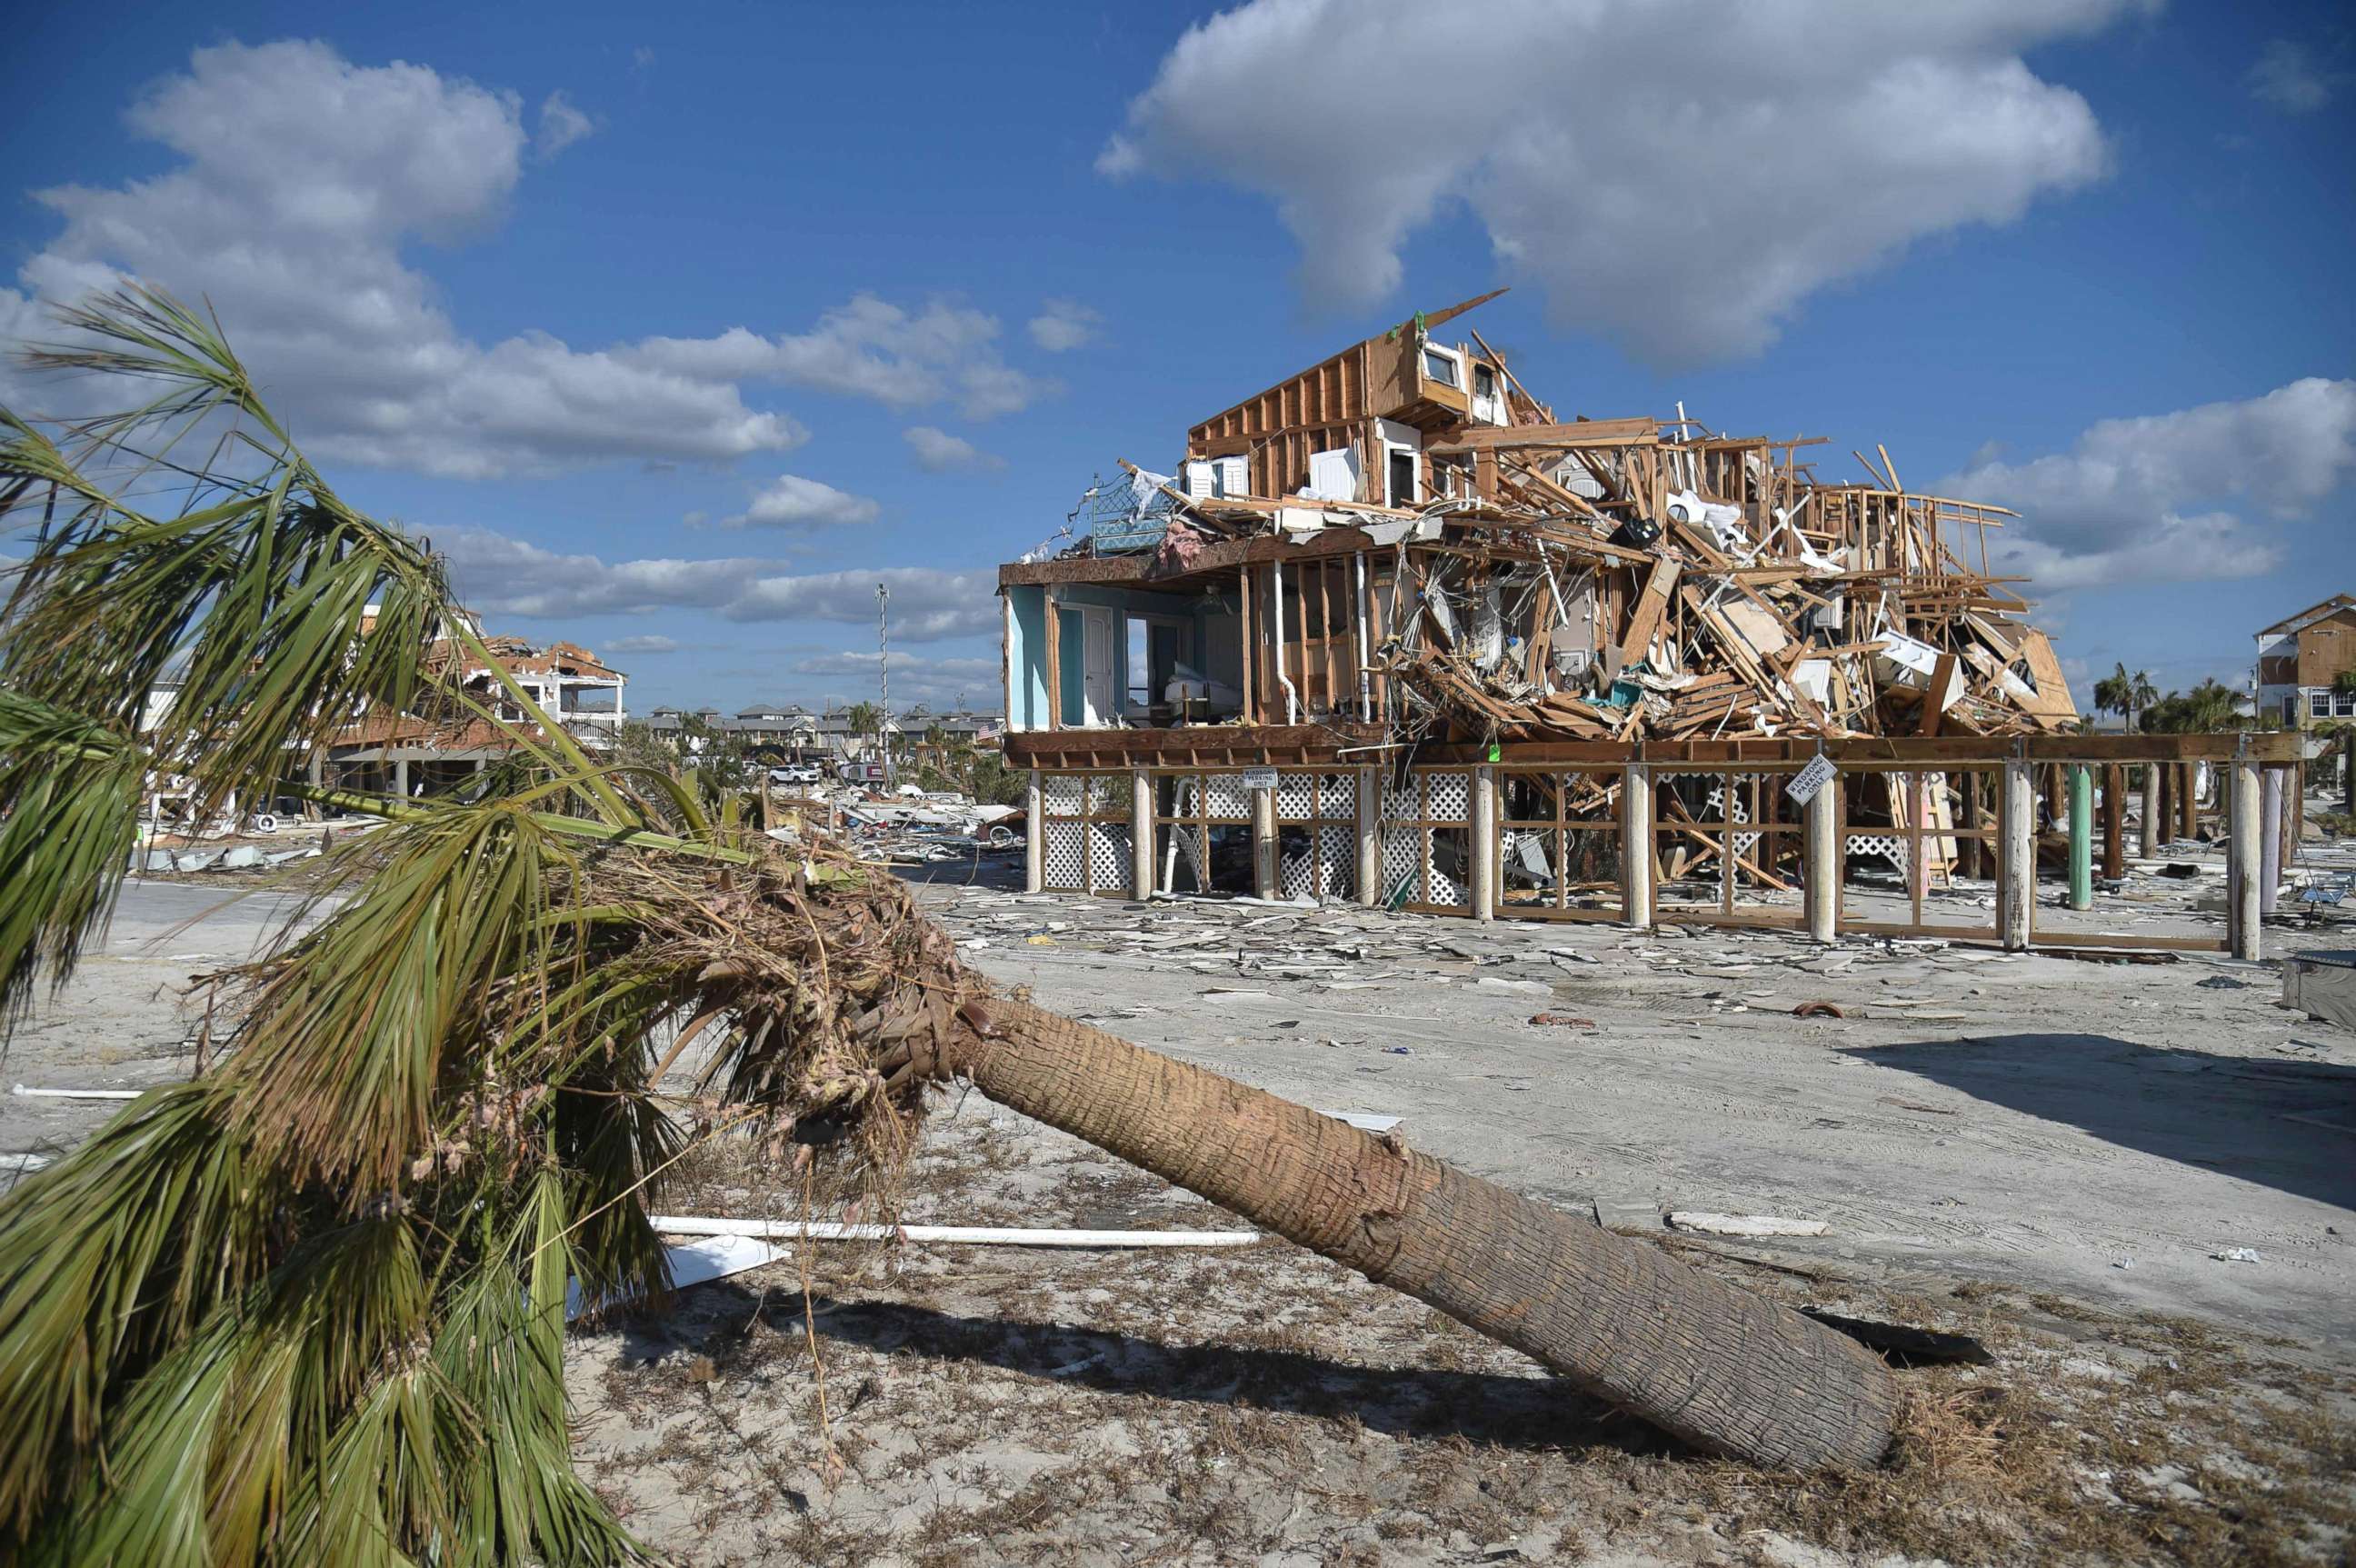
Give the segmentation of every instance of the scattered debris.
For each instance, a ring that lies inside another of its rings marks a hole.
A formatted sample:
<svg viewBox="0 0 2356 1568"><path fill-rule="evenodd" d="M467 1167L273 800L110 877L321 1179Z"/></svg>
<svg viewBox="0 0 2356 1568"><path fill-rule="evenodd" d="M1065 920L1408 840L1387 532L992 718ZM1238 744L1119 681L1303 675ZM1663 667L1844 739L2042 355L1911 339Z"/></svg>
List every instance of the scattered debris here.
<svg viewBox="0 0 2356 1568"><path fill-rule="evenodd" d="M1531 1016L1529 1022L1536 1026L1555 1026L1595 1029L1600 1027L1593 1019L1565 1014L1550 1012L1540 1012Z"/></svg>
<svg viewBox="0 0 2356 1568"><path fill-rule="evenodd" d="M1159 1248L1220 1248L1255 1245L1265 1238L1255 1230L1151 1230L871 1224L795 1220L747 1220L709 1217L653 1216L648 1223L659 1234L838 1241L883 1241L1082 1249Z"/></svg>
<svg viewBox="0 0 2356 1568"><path fill-rule="evenodd" d="M1739 1237L1810 1237L1826 1235L1828 1230L1827 1222L1771 1216L1740 1216L1695 1211L1671 1211L1666 1221L1674 1229Z"/></svg>
<svg viewBox="0 0 2356 1568"><path fill-rule="evenodd" d="M2246 1247L2234 1247L2222 1251L2210 1254L2213 1260L2225 1262L2256 1263L2264 1262L2261 1255L2254 1250Z"/></svg>
<svg viewBox="0 0 2356 1568"><path fill-rule="evenodd" d="M1801 1018L1819 1017L1844 1019L1848 1015L1839 1005L1826 1001L1812 1001L1800 1004L1792 1009L1793 1015Z"/></svg>

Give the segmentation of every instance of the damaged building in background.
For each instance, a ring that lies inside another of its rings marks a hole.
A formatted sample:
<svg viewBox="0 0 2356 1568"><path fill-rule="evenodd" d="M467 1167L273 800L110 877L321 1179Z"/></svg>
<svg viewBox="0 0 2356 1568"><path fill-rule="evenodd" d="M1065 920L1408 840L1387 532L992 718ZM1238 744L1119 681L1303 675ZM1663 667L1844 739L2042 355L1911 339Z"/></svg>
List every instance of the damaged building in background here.
<svg viewBox="0 0 2356 1568"><path fill-rule="evenodd" d="M376 712L361 714L337 734L326 752L312 754L306 771L313 785L347 786L406 795L436 793L509 755L514 746L496 725L481 718ZM625 693L628 677L578 644L563 640L543 645L509 635L483 635L478 622L473 628L515 686L593 754L611 748L626 719ZM437 639L428 657L428 667L475 703L514 724L524 711L495 671L454 639Z"/></svg>
<svg viewBox="0 0 2356 1568"><path fill-rule="evenodd" d="M1908 489L1885 448L1848 454L1866 478L1834 478L1820 439L1728 435L1688 417L1560 418L1479 335L1445 342L1440 331L1490 295L1372 337L1194 426L1169 474L1125 462L1085 494L1066 548L1001 566L1009 762L1032 769L1031 883L1049 890L1336 898L1480 918L1672 920L2031 940L2040 854L2068 870L2089 854L2096 798L2111 859L2136 786L2145 837L2193 828L2201 764L2281 765L2292 750L2263 737L2083 736L2057 655L2011 580L1990 572L1987 533L2012 513ZM1997 898L1951 899L1957 886L2000 882Z"/></svg>

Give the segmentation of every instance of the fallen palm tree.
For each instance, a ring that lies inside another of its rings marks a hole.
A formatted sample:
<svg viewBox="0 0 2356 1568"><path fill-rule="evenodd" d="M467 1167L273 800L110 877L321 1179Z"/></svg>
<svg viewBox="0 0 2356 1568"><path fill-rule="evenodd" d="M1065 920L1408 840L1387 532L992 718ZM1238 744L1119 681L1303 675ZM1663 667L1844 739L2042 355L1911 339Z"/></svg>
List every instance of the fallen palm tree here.
<svg viewBox="0 0 2356 1568"><path fill-rule="evenodd" d="M456 796L422 801L313 790L386 824L329 871L338 899L259 963L217 978L225 1026L200 1077L136 1101L79 1150L0 1199L0 1545L33 1563L616 1563L640 1551L569 1466L562 1363L567 1281L594 1301L663 1291L666 1256L649 1225L654 1187L697 1138L745 1133L778 1161L889 1199L930 1088L958 1079L1430 1304L1702 1449L1775 1466L1875 1464L1890 1443L1897 1394L1884 1365L1850 1338L1630 1240L1302 1108L991 991L894 879L820 843L785 849L675 777L592 757L512 684L497 703L432 676L434 639L478 639L423 543L341 502L286 437L212 326L163 296L134 291L66 315L74 345L33 353L37 365L141 380L158 394L134 411L60 430L6 414L0 511L43 521L0 628L0 982L14 1016L40 980L62 980L121 885L149 776L181 774L200 815L275 790L356 712L458 714L498 725L519 757ZM656 1093L677 1063L700 1075L694 1111ZM181 671L180 696L158 720L142 711L166 666ZM179 489L170 515L133 506L162 475ZM194 467L173 456L187 430L218 445Z"/></svg>

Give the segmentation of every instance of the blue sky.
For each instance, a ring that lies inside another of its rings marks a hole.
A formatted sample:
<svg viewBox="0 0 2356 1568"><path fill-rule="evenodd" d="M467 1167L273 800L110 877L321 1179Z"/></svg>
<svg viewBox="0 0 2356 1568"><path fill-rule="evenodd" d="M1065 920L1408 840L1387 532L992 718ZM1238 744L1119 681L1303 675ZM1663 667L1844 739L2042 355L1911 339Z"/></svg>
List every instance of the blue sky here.
<svg viewBox="0 0 2356 1568"><path fill-rule="evenodd" d="M1561 413L1667 413L1674 403L1738 434L1827 435L1826 471L1881 441L1914 486L1949 478L2035 511L2008 542L2072 672L2145 667L2164 688L2244 673L2256 627L2356 582L2356 306L2351 306L2356 35L2343 8L1961 0L1941 7L1757 6L1755 27L1694 27L1693 0L1467 1L1443 27L1402 0L1265 0L1223 17L1186 6L215 6L183 20L100 4L27 16L0 77L0 125L19 185L0 206L0 331L34 329L35 304L127 270L215 301L296 429L352 499L432 534L496 627L612 650L638 706L872 695L876 573L895 585L894 700L996 702L994 566L1059 531L1081 488L1120 457L1167 468L1189 424L1405 314L1511 283L1471 321ZM37 409L57 394L0 371L0 396Z"/></svg>

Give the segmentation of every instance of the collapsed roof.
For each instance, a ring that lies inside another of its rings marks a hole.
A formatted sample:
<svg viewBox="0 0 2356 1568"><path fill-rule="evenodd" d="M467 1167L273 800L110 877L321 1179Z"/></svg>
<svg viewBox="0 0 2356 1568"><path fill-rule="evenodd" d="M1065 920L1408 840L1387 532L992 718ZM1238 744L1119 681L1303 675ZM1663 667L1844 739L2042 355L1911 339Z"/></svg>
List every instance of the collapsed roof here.
<svg viewBox="0 0 2356 1568"><path fill-rule="evenodd" d="M1685 416L1558 420L1479 333L1449 344L1437 330L1495 295L1484 295L1368 338L1192 427L1175 475L1122 465L1122 478L1091 488L1078 514L1087 532L1064 556L1132 557L1141 586L1268 558L1260 540L1287 542L1303 561L1351 547L1385 561L1352 648L1365 650L1355 682L1338 669L1318 687L1287 678L1283 650L1263 690L1280 711L1248 703L1241 718L1382 717L1401 729L1457 738L1685 738L1735 735L2005 735L2071 728L2077 715L2049 639L2022 618L2028 605L1989 571L1986 532L2013 512L1906 489L1885 447L1854 455L1869 481L1826 480L1803 455L1823 440L1729 435ZM1340 600L1317 588L1320 624L1350 619L1346 585Z"/></svg>

